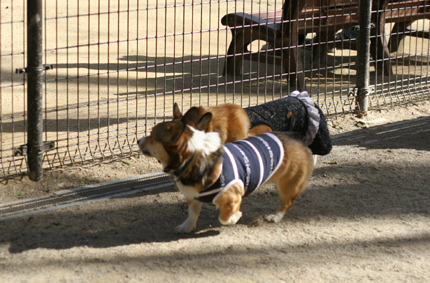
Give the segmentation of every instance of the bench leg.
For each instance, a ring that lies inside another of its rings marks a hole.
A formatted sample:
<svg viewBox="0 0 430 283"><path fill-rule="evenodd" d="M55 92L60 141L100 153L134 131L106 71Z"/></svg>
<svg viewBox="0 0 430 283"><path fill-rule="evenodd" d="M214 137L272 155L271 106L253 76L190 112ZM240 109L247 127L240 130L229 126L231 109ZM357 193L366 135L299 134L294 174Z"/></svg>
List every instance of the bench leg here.
<svg viewBox="0 0 430 283"><path fill-rule="evenodd" d="M391 32L390 41L389 39L388 45L391 52L395 52L398 51L399 46L400 42L403 38L405 35L406 30L407 32L407 28L411 22L412 21L407 21L405 22L399 22L395 23Z"/></svg>
<svg viewBox="0 0 430 283"><path fill-rule="evenodd" d="M313 47L313 66L316 67L326 64L328 48L327 42L328 34L325 32L319 32L315 37L313 41L313 43L317 43Z"/></svg>
<svg viewBox="0 0 430 283"><path fill-rule="evenodd" d="M375 29L372 29L371 36L371 41L370 52L372 57L376 62L376 67L378 72L382 72L380 71L383 70L385 75L389 76L393 75L391 64L390 54L385 34L385 22L384 15L385 14L381 13Z"/></svg>
<svg viewBox="0 0 430 283"><path fill-rule="evenodd" d="M302 91L306 90L305 79L302 60L298 46L297 34L293 31L291 38L289 46L285 49L283 49L283 62L285 71L289 73L289 82L292 89Z"/></svg>
<svg viewBox="0 0 430 283"><path fill-rule="evenodd" d="M389 76L393 75L391 63L390 55L386 39L383 37L378 36L380 37L372 37L371 42L371 46L370 50L372 58L377 61L376 62L376 67L378 72L381 72L381 70L384 70L384 75Z"/></svg>
<svg viewBox="0 0 430 283"><path fill-rule="evenodd" d="M376 67L378 72L382 72L380 71L383 70L385 75L389 76L393 75L391 64L390 52L388 46L387 40L385 34L385 10L388 4L389 0L380 0L372 4L372 9L380 12L376 13L372 13L372 17L371 21L376 25L374 29L371 29L371 42L370 51L371 55L376 62Z"/></svg>
<svg viewBox="0 0 430 283"><path fill-rule="evenodd" d="M251 29L245 29L232 29L232 39L227 52L227 55L223 72L223 76L228 75L234 75L238 76L242 74L243 59L247 58L251 59L250 55L244 55L243 53L251 52L248 49L248 45L254 40L261 39L259 34L254 31L254 37ZM302 61L298 47L297 33L291 36L296 39L290 42L292 48L289 47L283 50L283 62L285 71L293 74L290 75L290 84L292 88L302 91L306 90ZM288 39L283 42L289 42Z"/></svg>
<svg viewBox="0 0 430 283"><path fill-rule="evenodd" d="M237 30L232 28L232 39L227 52L226 62L224 67L223 76L227 75L234 75L238 76L242 74L242 68L244 56L242 53L249 52L247 47L252 41L251 30L241 28Z"/></svg>

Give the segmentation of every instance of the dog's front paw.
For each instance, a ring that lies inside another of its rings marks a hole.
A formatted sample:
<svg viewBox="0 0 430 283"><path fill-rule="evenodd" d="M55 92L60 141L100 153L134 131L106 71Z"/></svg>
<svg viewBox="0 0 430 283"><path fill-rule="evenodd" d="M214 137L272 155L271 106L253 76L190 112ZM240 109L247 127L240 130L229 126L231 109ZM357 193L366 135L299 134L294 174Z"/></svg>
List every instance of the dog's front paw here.
<svg viewBox="0 0 430 283"><path fill-rule="evenodd" d="M184 223L176 227L174 231L175 234L185 234L190 233L195 230L196 226L196 223L190 223L189 221L185 221Z"/></svg>
<svg viewBox="0 0 430 283"><path fill-rule="evenodd" d="M278 212L278 213L267 215L265 216L265 220L269 222L276 223L280 222L282 219L284 215L282 213Z"/></svg>

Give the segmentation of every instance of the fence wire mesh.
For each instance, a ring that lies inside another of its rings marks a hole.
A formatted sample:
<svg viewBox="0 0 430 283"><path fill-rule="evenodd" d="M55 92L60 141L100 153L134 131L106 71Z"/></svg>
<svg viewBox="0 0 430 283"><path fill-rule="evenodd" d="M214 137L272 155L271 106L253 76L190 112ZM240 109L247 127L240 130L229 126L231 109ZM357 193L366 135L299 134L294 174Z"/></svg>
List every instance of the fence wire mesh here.
<svg viewBox="0 0 430 283"><path fill-rule="evenodd" d="M43 85L44 141L53 141L56 148L44 154L44 168L58 168L69 164L91 162L115 156L137 153L137 138L143 136L157 123L171 118L173 103L177 102L183 110L195 105L210 106L230 102L246 107L282 97L297 88L306 90L329 116L350 112L355 109L356 86L357 0L329 0L285 1L277 0L223 1L169 0L163 1L115 0L69 0L63 1L43 0L43 64L53 65L53 69L45 71ZM429 35L430 3L423 0L410 0L394 2L378 0L372 6L371 60L370 81L373 91L370 95L370 107L415 101L429 98ZM0 15L0 164L0 178L4 179L27 172L26 156L14 156L14 148L27 144L27 96L26 75L15 70L26 68L26 0L2 1Z"/></svg>

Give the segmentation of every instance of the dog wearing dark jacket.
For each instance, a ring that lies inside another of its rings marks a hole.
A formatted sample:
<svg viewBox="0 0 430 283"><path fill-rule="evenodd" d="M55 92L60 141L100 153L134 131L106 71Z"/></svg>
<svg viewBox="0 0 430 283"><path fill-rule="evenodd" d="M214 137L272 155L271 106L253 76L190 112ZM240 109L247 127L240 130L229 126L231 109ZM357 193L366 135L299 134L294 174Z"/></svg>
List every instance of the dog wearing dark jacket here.
<svg viewBox="0 0 430 283"><path fill-rule="evenodd" d="M206 108L200 106L199 109L201 116L208 112L213 113L213 120L209 123L207 131L211 131L220 132L222 143L231 142L271 131L290 132L295 132L301 135L304 142L311 150L314 155L326 155L331 151L332 147L331 140L326 118L322 111L305 92L294 91L289 95L279 99L252 107L243 108L234 104L225 104L218 106ZM174 105L173 119L182 119L182 114L176 102Z"/></svg>
<svg viewBox="0 0 430 283"><path fill-rule="evenodd" d="M266 220L270 222L279 222L293 205L297 196L305 189L306 184L313 172L312 153L293 133L282 133L276 132L263 134L233 143L228 143L223 146L219 133L206 131L212 119L212 114L208 112L202 115L198 107L193 107L180 118L158 124L153 128L149 136L138 140L139 147L143 154L158 159L161 163L165 172L171 175L176 186L186 198L188 205L188 218L175 229L175 233L189 233L196 228L197 221L203 202L211 202L220 209L219 220L223 225L234 225L241 217L240 208L242 197L268 182L275 182L282 203L274 214L266 216Z"/></svg>
<svg viewBox="0 0 430 283"><path fill-rule="evenodd" d="M326 118L322 111L305 92L294 91L290 95L283 98L252 107L244 108L250 120L251 128L248 134L249 136L258 135L262 133L273 131L286 131L295 132L301 135L304 142L311 150L314 155L325 155L331 152L332 146Z"/></svg>

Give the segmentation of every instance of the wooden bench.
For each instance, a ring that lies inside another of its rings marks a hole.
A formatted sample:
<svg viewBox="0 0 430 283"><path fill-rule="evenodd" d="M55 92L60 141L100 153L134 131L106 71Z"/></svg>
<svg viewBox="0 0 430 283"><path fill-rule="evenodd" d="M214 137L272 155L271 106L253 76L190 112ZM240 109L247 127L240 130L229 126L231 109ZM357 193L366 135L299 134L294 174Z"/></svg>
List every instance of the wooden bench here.
<svg viewBox="0 0 430 283"><path fill-rule="evenodd" d="M391 33L390 39L388 45L391 52L397 51L401 40L405 35L422 37L426 38L430 38L430 35L428 31L416 31L408 29L409 25L413 22L420 19L430 19L430 3L426 0L408 0L404 1L390 2L389 3L385 12L385 23L394 23Z"/></svg>
<svg viewBox="0 0 430 283"><path fill-rule="evenodd" d="M222 24L230 27L232 34L232 39L228 49L224 74L237 75L241 74L244 59L272 63L281 63L286 71L290 74L290 83L292 87L301 90L306 90L302 61L299 52L299 37L303 38L308 33L318 34L314 41L313 56L323 61L327 53L327 41L335 41L335 34L339 29L352 28L358 25L358 0L285 0L282 10L251 14L241 13L227 14L221 20ZM392 49L397 47L408 25L417 19L428 18L430 14L429 9L425 4L427 0L408 0L396 2L389 2L389 0L373 0L372 5L372 12L371 21L375 27L371 29L371 55L376 61L378 71L384 70L385 75L392 75L389 45L385 35L385 23L394 22L396 31L390 42ZM249 44L256 40L264 40L274 48L254 52L249 51Z"/></svg>

